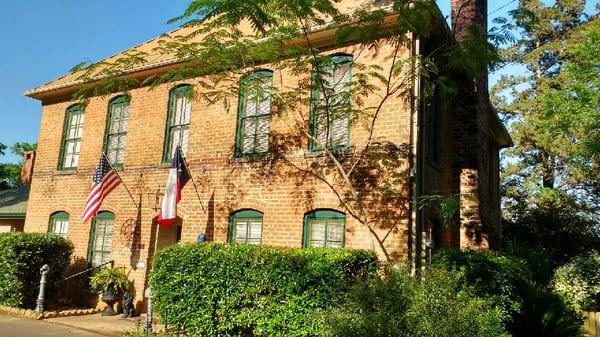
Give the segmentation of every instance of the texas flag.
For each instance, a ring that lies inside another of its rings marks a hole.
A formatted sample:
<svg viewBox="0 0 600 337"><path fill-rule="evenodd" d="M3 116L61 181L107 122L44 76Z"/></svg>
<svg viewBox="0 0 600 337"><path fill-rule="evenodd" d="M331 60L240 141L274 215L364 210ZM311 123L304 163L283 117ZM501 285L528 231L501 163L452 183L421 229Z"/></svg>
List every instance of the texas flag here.
<svg viewBox="0 0 600 337"><path fill-rule="evenodd" d="M177 205L181 198L181 191L191 176L188 168L181 152L181 148L177 145L173 158L165 190L165 193L162 202L161 208L158 215L158 223L166 227L170 227L175 222L177 215Z"/></svg>

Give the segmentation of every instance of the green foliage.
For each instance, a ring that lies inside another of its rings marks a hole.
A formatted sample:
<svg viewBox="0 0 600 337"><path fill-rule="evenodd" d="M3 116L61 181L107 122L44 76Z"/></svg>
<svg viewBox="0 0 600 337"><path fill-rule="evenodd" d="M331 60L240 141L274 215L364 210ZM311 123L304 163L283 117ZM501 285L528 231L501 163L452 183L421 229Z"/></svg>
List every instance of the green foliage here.
<svg viewBox="0 0 600 337"><path fill-rule="evenodd" d="M15 188L19 185L20 181L21 168L22 164L6 163L0 163L0 190ZM10 147L13 154L19 157L22 157L25 150L26 151L35 150L37 145L34 143L32 144L24 142L21 143L17 142ZM6 150L7 146L1 143L0 144L0 155L4 155Z"/></svg>
<svg viewBox="0 0 600 337"><path fill-rule="evenodd" d="M600 116L600 78L597 66L600 62L600 21L597 15L589 16L584 14L585 1L579 0L545 2L528 0L519 2L519 7L511 13L512 19L510 23L518 34L518 39L503 50L505 61L522 66L527 70L505 76L493 87L493 102L509 124L515 146L503 153L511 160L505 161L503 183L503 206L508 238L514 243L526 246L539 245L550 250L552 266L560 264L589 246L590 241L598 241L600 224L599 172L600 162L600 136L598 132Z"/></svg>
<svg viewBox="0 0 600 337"><path fill-rule="evenodd" d="M26 151L35 151L37 147L37 143L17 142L11 146L11 152L15 155L19 157L22 157Z"/></svg>
<svg viewBox="0 0 600 337"><path fill-rule="evenodd" d="M585 212L591 212L590 208L578 203L566 193L554 189L546 188L530 194L526 191L518 197L518 203L511 206L509 212L518 212L503 221L503 240L506 248L529 249L535 246L539 254L542 250L548 257L547 265L550 269L550 274L544 274L551 277L551 270L564 263L573 257L585 251L595 247L600 247L600 237L593 219ZM521 256L529 260L526 250ZM508 195L514 195L510 191ZM510 180L504 183L509 184Z"/></svg>
<svg viewBox="0 0 600 337"><path fill-rule="evenodd" d="M124 271L124 268L116 267L118 268L104 268L90 277L90 286L93 291L104 293L111 291L117 294L121 294L125 291L130 290L131 286L131 283Z"/></svg>
<svg viewBox="0 0 600 337"><path fill-rule="evenodd" d="M71 243L65 239L53 234L12 232L0 234L0 283L0 303L6 305L27 308L34 308L38 293L40 278L40 268L47 263L50 269L47 278L47 298L51 300L57 295L58 283L69 264L73 247Z"/></svg>
<svg viewBox="0 0 600 337"><path fill-rule="evenodd" d="M474 291L466 284L463 273L455 271L448 271L442 268L431 268L424 273L422 281L408 275L405 269L392 267L387 269L383 276L372 277L367 283L357 286L351 294L348 301L326 314L327 332L328 336L353 337L399 337L478 336L508 336L502 325L502 312L493 306L493 302L476 296Z"/></svg>
<svg viewBox="0 0 600 337"><path fill-rule="evenodd" d="M466 194L460 195L461 194L447 196L440 194L430 194L418 197L419 209L423 209L427 207L433 207L438 211L442 220L444 226L449 226L451 222L462 208L461 201L461 196L466 199L472 201L476 201L476 197L470 194Z"/></svg>
<svg viewBox="0 0 600 337"><path fill-rule="evenodd" d="M183 328L189 333L205 336L315 336L320 334L324 321L318 314L332 305L342 303L351 287L358 281L374 273L377 269L377 257L373 252L358 250L314 248L304 249L246 245L230 245L205 243L172 246L158 252L153 267L151 286L156 310L162 319L170 325Z"/></svg>
<svg viewBox="0 0 600 337"><path fill-rule="evenodd" d="M18 186L20 181L21 166L20 164L6 163L0 163L0 190L9 189L14 188Z"/></svg>
<svg viewBox="0 0 600 337"><path fill-rule="evenodd" d="M531 275L526 265L521 261L507 256L497 255L492 252L485 252L446 250L441 250L434 255L433 265L451 270L461 271L464 275L466 282L472 286L478 295L491 299L502 311L505 316L509 317L521 311L524 300L524 294L528 288Z"/></svg>
<svg viewBox="0 0 600 337"><path fill-rule="evenodd" d="M149 333L145 332L142 328L134 331L128 331L123 334L122 337L179 337L180 335L175 333L163 332L157 332Z"/></svg>
<svg viewBox="0 0 600 337"><path fill-rule="evenodd" d="M571 261L560 267L556 271L552 283L554 290L570 305L575 309L579 311L592 311L600 309L600 254L594 251L591 251L575 257Z"/></svg>
<svg viewBox="0 0 600 337"><path fill-rule="evenodd" d="M502 313L506 328L510 334L516 337L543 336L551 337L566 336L580 336L580 317L543 283L535 282L529 269L523 261L514 257L499 255L489 252L482 252L440 251L434 257L433 265L439 268L460 271L464 276L465 282L472 287L476 295L490 300ZM538 257L531 260L543 261L543 254L539 253Z"/></svg>

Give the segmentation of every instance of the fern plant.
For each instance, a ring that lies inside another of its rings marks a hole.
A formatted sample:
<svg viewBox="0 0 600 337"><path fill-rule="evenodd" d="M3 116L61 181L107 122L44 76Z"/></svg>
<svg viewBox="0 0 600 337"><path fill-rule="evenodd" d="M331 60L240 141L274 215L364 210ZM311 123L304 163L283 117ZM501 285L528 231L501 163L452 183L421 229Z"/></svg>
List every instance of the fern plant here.
<svg viewBox="0 0 600 337"><path fill-rule="evenodd" d="M127 275L122 267L118 267L116 268L107 268L103 269L91 277L90 278L90 285L93 291L102 293L113 292L119 294L123 293L123 292L131 289L131 283Z"/></svg>

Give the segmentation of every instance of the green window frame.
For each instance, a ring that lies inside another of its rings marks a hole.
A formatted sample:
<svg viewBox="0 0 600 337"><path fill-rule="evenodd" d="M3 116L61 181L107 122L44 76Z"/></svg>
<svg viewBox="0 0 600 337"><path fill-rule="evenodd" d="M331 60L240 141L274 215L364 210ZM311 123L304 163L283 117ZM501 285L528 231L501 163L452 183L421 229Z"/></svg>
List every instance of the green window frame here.
<svg viewBox="0 0 600 337"><path fill-rule="evenodd" d="M68 228L69 224L69 213L62 211L58 212L51 214L48 229L48 233L52 233L67 239Z"/></svg>
<svg viewBox="0 0 600 337"><path fill-rule="evenodd" d="M240 90L238 104L238 113L235 154L239 157L246 156L254 156L267 154L269 150L269 140L272 96L271 93L273 72L269 70L257 70L243 77L240 81Z"/></svg>
<svg viewBox="0 0 600 337"><path fill-rule="evenodd" d="M102 211L97 214L93 219L92 225L92 229L90 233L90 237L88 251L88 262L90 266L96 266L111 261L112 244L112 240L115 217L112 212Z"/></svg>
<svg viewBox="0 0 600 337"><path fill-rule="evenodd" d="M241 210L231 213L229 221L228 242L232 243L255 244L262 244L263 220L263 213L255 210Z"/></svg>
<svg viewBox="0 0 600 337"><path fill-rule="evenodd" d="M81 141L83 130L85 113L84 115L84 106L81 104L76 104L66 110L61 147L58 170L73 170L77 168L81 146Z"/></svg>
<svg viewBox="0 0 600 337"><path fill-rule="evenodd" d="M330 149L348 148L349 144L352 85L352 74L353 56L344 54L338 54L324 59L313 71L312 78L310 125L311 134L315 139L309 139L309 150L318 151L323 149L323 145Z"/></svg>
<svg viewBox="0 0 600 337"><path fill-rule="evenodd" d="M187 153L189 134L189 125L191 116L192 96L192 89L191 85L184 84L177 87L171 90L169 97L168 115L167 119L165 135L165 143L163 151L163 163L170 162L177 146L181 146L181 150L185 156Z"/></svg>
<svg viewBox="0 0 600 337"><path fill-rule="evenodd" d="M346 217L344 213L333 210L322 209L320 210L316 210L306 213L304 219L304 247L324 247L343 248L345 245Z"/></svg>
<svg viewBox="0 0 600 337"><path fill-rule="evenodd" d="M110 101L108 109L108 114L104 149L105 153L111 162L115 167L122 167L124 160L124 154L126 146L130 107L130 100L128 96L118 96Z"/></svg>

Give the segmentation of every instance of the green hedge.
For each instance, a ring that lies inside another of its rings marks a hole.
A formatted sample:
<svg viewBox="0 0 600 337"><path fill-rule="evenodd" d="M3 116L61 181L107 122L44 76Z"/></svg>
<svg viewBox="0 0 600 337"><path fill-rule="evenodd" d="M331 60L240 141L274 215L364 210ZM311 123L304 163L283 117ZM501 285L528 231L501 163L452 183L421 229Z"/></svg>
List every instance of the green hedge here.
<svg viewBox="0 0 600 337"><path fill-rule="evenodd" d="M359 250L314 248L305 249L263 246L204 243L172 246L158 252L154 262L151 283L155 308L161 319L170 324L185 329L188 333L201 335L205 337L218 336L319 336L323 328L322 310L344 301L350 289L360 280L364 280L377 271L377 256L372 252Z"/></svg>
<svg viewBox="0 0 600 337"><path fill-rule="evenodd" d="M0 303L4 305L15 306L34 309L39 289L40 269L44 264L48 264L50 268L48 275L47 289L48 299L56 296L58 290L56 283L62 276L68 266L73 247L69 241L53 234L12 232L0 234L0 283Z"/></svg>

